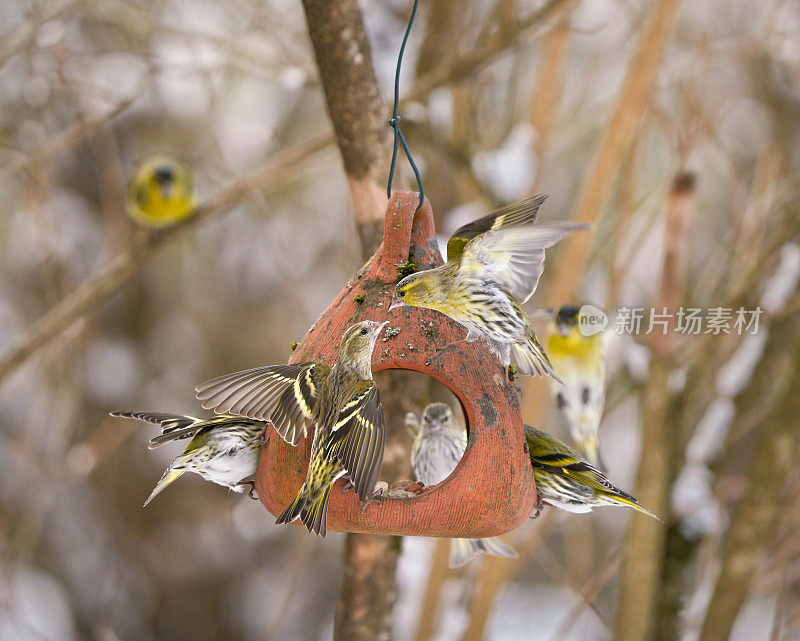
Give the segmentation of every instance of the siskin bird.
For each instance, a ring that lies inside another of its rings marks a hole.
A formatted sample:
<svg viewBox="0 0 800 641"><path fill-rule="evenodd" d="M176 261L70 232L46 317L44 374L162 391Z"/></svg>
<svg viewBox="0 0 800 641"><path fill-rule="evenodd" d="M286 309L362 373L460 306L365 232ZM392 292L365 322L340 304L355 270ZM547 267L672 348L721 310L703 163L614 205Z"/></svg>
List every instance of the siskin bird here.
<svg viewBox="0 0 800 641"><path fill-rule="evenodd" d="M187 218L194 212L196 205L196 194L192 174L187 168L173 159L165 156L154 156L140 165L129 183L126 204L126 212L137 224L149 228L162 228L179 222Z"/></svg>
<svg viewBox="0 0 800 641"><path fill-rule="evenodd" d="M271 420L279 434L294 446L313 424L315 428L306 480L296 497L278 517L277 523L288 523L299 518L309 531L325 537L327 506L332 484L341 476L347 476L362 502L370 502L382 466L385 438L385 422L378 389L371 375L371 356L376 341L386 322L363 321L348 328L341 338L337 360L333 367L323 363L306 363L262 367L220 377L199 385L196 391L205 408L259 420Z"/></svg>
<svg viewBox="0 0 800 641"><path fill-rule="evenodd" d="M464 226L456 231L447 243L447 262L442 266L406 276L397 284L390 310L403 304L437 310L468 329L466 341L484 338L505 367L509 365L513 354L520 373L532 375L546 373L557 379L552 366L533 329L528 316L521 304L527 301L535 290L544 267L545 250L572 232L589 227L583 224L567 223L534 226L538 210L546 196L538 196L506 207Z"/></svg>
<svg viewBox="0 0 800 641"><path fill-rule="evenodd" d="M450 407L443 403L431 403L424 410L422 417L413 413L406 414L406 424L416 436L411 451L411 463L417 480L428 486L440 483L454 470L466 449L467 443L466 429L457 422ZM498 537L479 539L451 539L451 546L449 564L451 568L461 567L481 552L494 556L508 558L515 558L519 555L516 550Z"/></svg>
<svg viewBox="0 0 800 641"><path fill-rule="evenodd" d="M603 473L581 458L576 451L564 443L544 432L529 425L523 425L539 496L539 501L567 511L580 513L589 512L595 507L609 505L627 506L654 518L658 518L644 507L632 496L614 486Z"/></svg>
<svg viewBox="0 0 800 641"><path fill-rule="evenodd" d="M145 506L170 484L186 472L193 472L208 480L237 492L243 492L249 485L251 498L254 481L242 481L255 473L261 448L267 439L266 422L244 419L237 416L221 415L205 420L189 416L172 414L137 412L111 412L112 416L137 419L161 425L163 433L150 441L149 450L173 441L191 438L190 442L179 456L174 459L144 504Z"/></svg>
<svg viewBox="0 0 800 641"><path fill-rule="evenodd" d="M571 305L561 307L553 316L547 341L547 349L551 362L563 385L550 384L551 392L561 414L565 417L571 437L593 465L603 468L599 450L599 427L603 412L605 397L605 358L602 332L585 337L579 330L580 307Z"/></svg>

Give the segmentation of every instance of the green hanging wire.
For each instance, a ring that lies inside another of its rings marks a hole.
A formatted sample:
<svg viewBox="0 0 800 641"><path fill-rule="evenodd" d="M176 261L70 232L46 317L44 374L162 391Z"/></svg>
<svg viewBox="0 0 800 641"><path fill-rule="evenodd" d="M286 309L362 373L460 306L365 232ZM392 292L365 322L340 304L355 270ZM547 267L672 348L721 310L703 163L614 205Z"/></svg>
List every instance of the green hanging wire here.
<svg viewBox="0 0 800 641"><path fill-rule="evenodd" d="M400 129L400 118L398 114L400 73L404 52L416 14L419 0L414 0L412 11L402 42L397 61L394 88L394 99L392 117L388 122L389 126L393 128L394 132L393 150L387 186L387 197L391 198L392 183L395 171L398 149L398 141L402 144L404 151L416 178L420 196L418 210L424 202L424 192L419 171L414 161L405 138Z"/></svg>

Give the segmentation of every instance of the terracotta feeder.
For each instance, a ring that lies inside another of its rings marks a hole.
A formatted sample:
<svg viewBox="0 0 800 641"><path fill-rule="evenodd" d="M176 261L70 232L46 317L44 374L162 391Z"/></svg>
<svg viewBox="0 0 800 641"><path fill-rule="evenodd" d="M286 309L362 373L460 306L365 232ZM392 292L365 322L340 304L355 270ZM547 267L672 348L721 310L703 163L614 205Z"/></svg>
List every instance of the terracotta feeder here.
<svg viewBox="0 0 800 641"><path fill-rule="evenodd" d="M440 353L436 350L465 337L466 330L436 311L406 306L388 311L400 266L412 260L419 271L441 265L431 207L427 200L417 212L418 194L410 192L395 192L387 207L382 245L316 322L293 353L289 362L322 361L334 364L341 335L347 327L361 320L390 320L373 352L372 371L391 369L413 370L429 375L449 388L461 402L467 421L469 436L468 448L454 472L431 490L409 498L386 498L368 505L364 513L355 492L342 493L344 478L337 481L330 496L327 519L327 530L398 535L474 538L497 536L518 527L534 512L537 493L523 434L517 388L508 378L505 369L482 341L462 342ZM304 481L311 447L311 434L294 448L276 436L263 448L254 484L261 501L272 514L277 516L294 497Z"/></svg>

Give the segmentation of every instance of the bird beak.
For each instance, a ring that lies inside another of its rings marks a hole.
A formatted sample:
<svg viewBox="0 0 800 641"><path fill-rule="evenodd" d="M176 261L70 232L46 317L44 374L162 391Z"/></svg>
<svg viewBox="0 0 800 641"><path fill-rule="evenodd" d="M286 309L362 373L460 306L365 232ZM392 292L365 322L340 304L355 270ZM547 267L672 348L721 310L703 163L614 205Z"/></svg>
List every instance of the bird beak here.
<svg viewBox="0 0 800 641"><path fill-rule="evenodd" d="M395 295L393 298L391 303L388 309L390 311L396 308L402 307L405 304L403 300Z"/></svg>
<svg viewBox="0 0 800 641"><path fill-rule="evenodd" d="M376 337L381 333L384 328L389 322L388 320L386 321L380 322L376 322L373 332Z"/></svg>

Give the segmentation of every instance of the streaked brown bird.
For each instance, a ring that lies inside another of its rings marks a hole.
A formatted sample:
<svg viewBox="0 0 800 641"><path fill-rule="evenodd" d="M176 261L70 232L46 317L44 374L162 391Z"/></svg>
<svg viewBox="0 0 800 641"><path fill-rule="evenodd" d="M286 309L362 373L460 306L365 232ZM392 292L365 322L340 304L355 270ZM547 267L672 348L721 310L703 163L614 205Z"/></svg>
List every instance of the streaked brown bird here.
<svg viewBox="0 0 800 641"><path fill-rule="evenodd" d="M346 475L356 490L361 501L367 504L373 497L375 485L381 470L385 440L385 423L379 392L371 374L371 356L376 341L387 322L363 321L348 328L341 338L337 360L333 367L323 363L307 363L261 367L220 377L197 386L197 396L206 408L259 420L271 420L279 434L293 446L312 424L315 428L306 480L293 502L278 516L277 523L288 523L299 517L309 531L325 537L327 509L332 484L339 478Z"/></svg>
<svg viewBox="0 0 800 641"><path fill-rule="evenodd" d="M512 354L521 373L531 375L545 373L559 380L522 306L534 293L544 268L545 250L572 232L589 227L583 224L569 222L535 226L538 209L547 196L537 196L506 207L464 226L455 232L447 243L447 262L441 266L406 276L397 285L390 309L404 305L433 309L446 315L467 329L466 341L484 339L506 368L510 364Z"/></svg>

